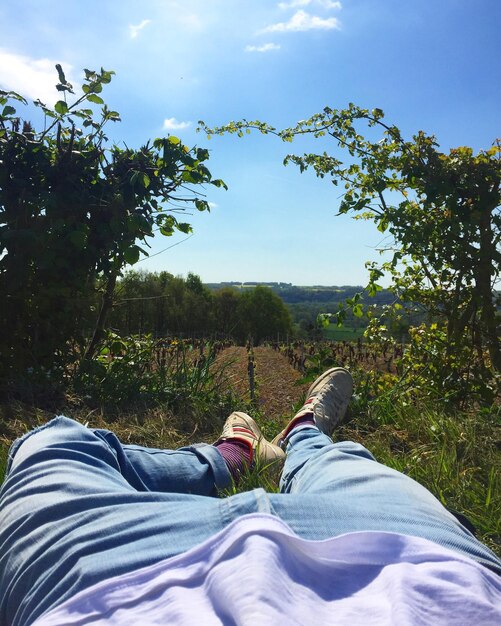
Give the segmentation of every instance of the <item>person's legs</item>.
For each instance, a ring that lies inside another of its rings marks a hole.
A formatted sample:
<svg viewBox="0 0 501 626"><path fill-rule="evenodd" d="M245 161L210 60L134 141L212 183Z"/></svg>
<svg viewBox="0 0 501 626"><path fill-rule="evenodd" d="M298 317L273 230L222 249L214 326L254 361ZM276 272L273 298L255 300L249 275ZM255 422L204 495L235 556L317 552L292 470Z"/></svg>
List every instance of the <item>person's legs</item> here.
<svg viewBox="0 0 501 626"><path fill-rule="evenodd" d="M281 494L270 495L271 506L299 535L309 539L322 539L356 531L387 531L422 537L464 553L488 566L501 571L501 564L494 554L484 546L425 488L404 474L378 463L370 452L360 444L345 442L334 443L329 436L343 418L352 393L352 379L348 371L342 368L333 368L320 376L309 389L304 406L274 441L286 448L287 455L280 483Z"/></svg>
<svg viewBox="0 0 501 626"><path fill-rule="evenodd" d="M188 493L216 497L218 490L229 486L231 481L227 466L222 456L214 446L205 443L192 445L174 450L168 450L123 444L118 439L112 431L98 429L91 431L99 438L106 442L116 459L119 471L128 483L139 491L149 491L169 493Z"/></svg>
<svg viewBox="0 0 501 626"><path fill-rule="evenodd" d="M309 539L324 539L349 532L375 530L393 532L422 537L452 549L457 550L486 565L501 572L501 564L495 555L458 522L427 489L409 477L377 462L369 451L359 444L351 442L332 443L332 439L314 427L293 430L288 438L287 455L280 485L281 493L270 496L273 509L299 535Z"/></svg>
<svg viewBox="0 0 501 626"><path fill-rule="evenodd" d="M11 446L6 479L0 491L0 624L24 625L83 589L108 578L133 571L186 551L218 532L238 517L253 512L270 512L267 494L261 489L223 499L208 497L231 485L230 460L216 447L223 442L226 449L243 445L249 449L249 463L255 455L268 462L283 458L283 452L265 440L256 423L242 412L230 415L217 445L200 444L173 451L124 445L108 430L91 430L68 418L59 417L19 439Z"/></svg>
<svg viewBox="0 0 501 626"><path fill-rule="evenodd" d="M234 519L224 499L177 493L171 491L212 494L230 484L230 476L222 456L211 445L190 448L174 453L121 445L117 438L107 431L93 431L68 418L60 417L23 437L12 445L6 479L0 491L0 624L28 624L38 615L92 584L115 575L131 571L185 551L217 532Z"/></svg>

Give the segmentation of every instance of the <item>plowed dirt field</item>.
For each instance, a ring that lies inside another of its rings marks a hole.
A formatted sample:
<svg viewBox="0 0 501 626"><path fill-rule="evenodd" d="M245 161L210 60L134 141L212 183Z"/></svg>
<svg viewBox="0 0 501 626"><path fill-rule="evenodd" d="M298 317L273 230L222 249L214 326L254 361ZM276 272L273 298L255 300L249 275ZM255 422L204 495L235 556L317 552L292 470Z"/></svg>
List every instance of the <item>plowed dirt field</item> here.
<svg viewBox="0 0 501 626"><path fill-rule="evenodd" d="M284 416L290 415L296 405L303 400L309 385L297 383L301 378L301 374L291 366L285 356L268 347L255 347L254 351L255 365L256 403L269 419L277 420ZM218 357L218 364L224 366L226 379L229 387L237 392L243 398L249 401L250 397L248 366L248 354L245 347L231 347L224 350Z"/></svg>

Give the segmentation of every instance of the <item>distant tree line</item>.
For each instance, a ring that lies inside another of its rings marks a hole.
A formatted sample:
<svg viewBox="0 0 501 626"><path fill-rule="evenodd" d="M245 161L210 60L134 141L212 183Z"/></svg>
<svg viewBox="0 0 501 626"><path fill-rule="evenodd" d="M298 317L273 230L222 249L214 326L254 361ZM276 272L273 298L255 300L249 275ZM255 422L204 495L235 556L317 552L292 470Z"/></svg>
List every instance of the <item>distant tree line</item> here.
<svg viewBox="0 0 501 626"><path fill-rule="evenodd" d="M185 279L166 272L155 273L134 271L126 274L118 281L114 296L114 305L109 320L109 327L123 335L152 333L156 336L179 335L208 336L212 334L223 335L244 343L250 336L256 344L266 339L284 339L294 331L289 311L279 296L268 287L260 286L242 291L227 287L215 291L208 289L197 275L189 273Z"/></svg>
<svg viewBox="0 0 501 626"><path fill-rule="evenodd" d="M298 286L287 283L279 282L261 283L222 282L205 284L212 291L218 291L224 288L231 287L239 292L245 292L252 286L265 286L270 288L285 304L291 316L296 335L302 337L319 338L317 321L319 314L329 313L335 315L345 303L347 299L352 298L358 293L364 293L363 287L350 285L336 286ZM376 308L392 304L395 300L395 295L385 288L369 297L366 292L362 300ZM347 308L344 325L351 328L367 328L368 320L366 315L359 317L355 316L351 310Z"/></svg>
<svg viewBox="0 0 501 626"><path fill-rule="evenodd" d="M245 290L252 286L264 286L268 287L282 299L287 304L314 303L331 305L346 301L346 299L351 298L356 294L365 290L362 286L345 285L341 286L298 286L287 283L267 283L263 282L249 283L235 283L222 282L220 283L205 283L208 288L215 291L225 287L231 287L240 290ZM389 304L395 300L395 295L385 288L370 296L370 303L377 305L382 305Z"/></svg>
<svg viewBox="0 0 501 626"><path fill-rule="evenodd" d="M115 291L113 311L110 316L110 327L124 335L152 333L156 336L175 335L207 336L216 334L244 342L251 336L256 343L265 339L285 339L292 336L315 339L323 337L317 322L319 314L336 314L346 299L354 296L362 288L354 286L330 287L300 287L275 283L265 284L219 283L204 284L198 275L189 273L185 279L166 272L155 273L130 271L118 283ZM366 315L358 317L348 308L344 322L345 327L358 329L367 327L368 319ZM387 305L395 300L395 296L387 290L381 290L372 298L365 297L375 308ZM399 327L394 333L401 339L402 331Z"/></svg>

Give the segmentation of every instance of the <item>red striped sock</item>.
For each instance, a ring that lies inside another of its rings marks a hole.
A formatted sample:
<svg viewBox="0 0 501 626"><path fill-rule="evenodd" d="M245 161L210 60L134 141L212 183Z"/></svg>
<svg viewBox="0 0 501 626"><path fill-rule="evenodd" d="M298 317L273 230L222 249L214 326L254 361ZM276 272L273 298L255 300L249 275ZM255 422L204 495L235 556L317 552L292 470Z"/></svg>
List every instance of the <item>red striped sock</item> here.
<svg viewBox="0 0 501 626"><path fill-rule="evenodd" d="M248 445L234 440L230 441L227 440L215 445L223 457L234 481L237 482L242 472L251 465L251 451Z"/></svg>
<svg viewBox="0 0 501 626"><path fill-rule="evenodd" d="M301 426L308 425L315 426L315 422L313 418L313 413L306 413L306 414L292 421L287 430L284 434L284 440L297 426Z"/></svg>

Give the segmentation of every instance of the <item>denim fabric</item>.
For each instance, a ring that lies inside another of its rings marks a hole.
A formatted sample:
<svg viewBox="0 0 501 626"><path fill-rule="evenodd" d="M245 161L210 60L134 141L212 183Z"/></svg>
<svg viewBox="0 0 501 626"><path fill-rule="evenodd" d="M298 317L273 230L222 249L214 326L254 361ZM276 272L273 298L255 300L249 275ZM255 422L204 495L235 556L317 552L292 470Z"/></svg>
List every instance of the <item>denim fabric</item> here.
<svg viewBox="0 0 501 626"><path fill-rule="evenodd" d="M333 443L331 439L314 428L306 428L290 435L287 451L287 458L282 475L280 489L282 493L269 496L275 513L285 521L297 534L307 539L324 539L353 531L388 531L425 538L445 547L455 550L501 573L501 562L488 548L481 543L424 487L409 477L376 461L371 453L360 444L349 442Z"/></svg>
<svg viewBox="0 0 501 626"><path fill-rule="evenodd" d="M267 494L262 488L222 499L211 497L230 483L230 475L217 449L205 444L169 451L122 445L110 431L91 430L66 417L59 417L15 442L11 448L6 479L0 491L0 625L28 626L35 618L93 584L113 576L129 572L183 552L207 539L244 514L258 512L277 514L301 537L319 539L359 530L384 530L419 536L460 551L494 569L501 566L496 557L457 522L428 491L409 478L376 462L366 448L350 442L336 443L313 428L304 429L290 436L280 494Z"/></svg>

